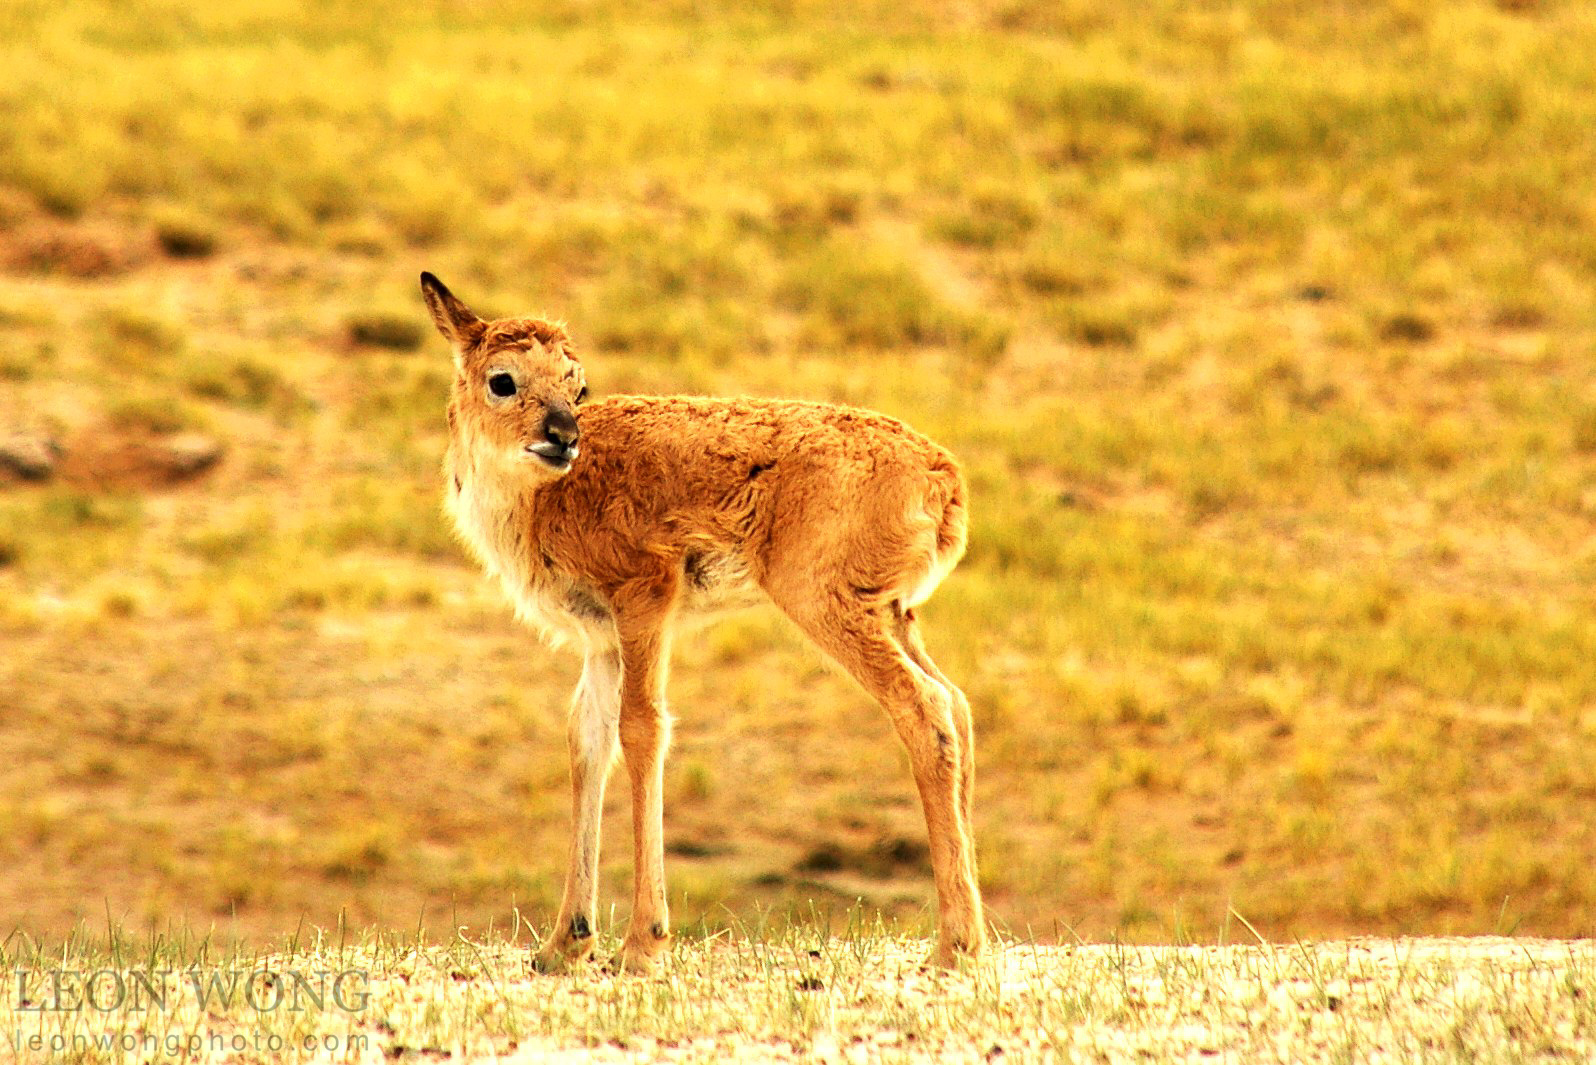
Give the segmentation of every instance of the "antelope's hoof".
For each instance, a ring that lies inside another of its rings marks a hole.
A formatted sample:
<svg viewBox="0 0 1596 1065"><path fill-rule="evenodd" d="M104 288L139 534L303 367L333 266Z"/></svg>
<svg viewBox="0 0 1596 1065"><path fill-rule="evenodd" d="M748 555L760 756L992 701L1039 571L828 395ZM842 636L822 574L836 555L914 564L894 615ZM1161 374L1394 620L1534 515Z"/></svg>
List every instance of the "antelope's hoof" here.
<svg viewBox="0 0 1596 1065"><path fill-rule="evenodd" d="M985 951L984 936L972 937L965 939L954 939L940 935L935 946L920 967L927 970L954 971L977 958Z"/></svg>
<svg viewBox="0 0 1596 1065"><path fill-rule="evenodd" d="M552 941L532 957L531 965L534 970L543 974L557 974L566 973L591 961L593 946L591 938L583 940Z"/></svg>
<svg viewBox="0 0 1596 1065"><path fill-rule="evenodd" d="M655 971L660 958L668 948L669 936L655 938L651 936L644 940L635 940L630 936L624 941L620 950L609 962L606 967L607 971L620 974L646 975Z"/></svg>

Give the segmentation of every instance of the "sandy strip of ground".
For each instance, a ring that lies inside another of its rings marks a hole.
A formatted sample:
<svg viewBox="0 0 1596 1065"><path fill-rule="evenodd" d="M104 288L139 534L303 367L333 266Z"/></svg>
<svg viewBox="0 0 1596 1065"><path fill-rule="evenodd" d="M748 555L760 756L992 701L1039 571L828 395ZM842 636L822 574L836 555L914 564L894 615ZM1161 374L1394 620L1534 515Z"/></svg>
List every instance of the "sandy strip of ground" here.
<svg viewBox="0 0 1596 1065"><path fill-rule="evenodd" d="M382 943L231 961L205 970L351 974L341 999L302 1010L198 1002L178 971L162 1009L38 1010L48 970L42 964L24 978L34 1000L21 1009L14 993L0 1008L0 1027L20 1060L197 1061L745 1061L892 1062L925 1061L1233 1062L1596 1061L1596 942L1493 938L1374 940L1218 947L1042 946L1007 944L959 973L924 972L922 941L877 935L773 941L730 936L678 944L657 976L618 978L595 968L560 977L531 972L525 945L469 943L427 948Z"/></svg>

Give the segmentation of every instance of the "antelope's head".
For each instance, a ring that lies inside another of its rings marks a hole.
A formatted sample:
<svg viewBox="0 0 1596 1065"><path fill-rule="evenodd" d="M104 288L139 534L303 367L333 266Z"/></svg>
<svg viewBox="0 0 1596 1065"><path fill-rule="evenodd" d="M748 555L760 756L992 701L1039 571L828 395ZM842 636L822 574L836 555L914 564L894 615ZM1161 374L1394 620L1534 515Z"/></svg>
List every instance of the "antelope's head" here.
<svg viewBox="0 0 1596 1065"><path fill-rule="evenodd" d="M585 373L561 325L535 318L480 319L431 273L421 273L421 288L437 328L454 350L456 372L449 408L452 441L467 452L475 463L487 462L520 469L543 478L565 474L579 455L579 430L574 408L586 398Z"/></svg>

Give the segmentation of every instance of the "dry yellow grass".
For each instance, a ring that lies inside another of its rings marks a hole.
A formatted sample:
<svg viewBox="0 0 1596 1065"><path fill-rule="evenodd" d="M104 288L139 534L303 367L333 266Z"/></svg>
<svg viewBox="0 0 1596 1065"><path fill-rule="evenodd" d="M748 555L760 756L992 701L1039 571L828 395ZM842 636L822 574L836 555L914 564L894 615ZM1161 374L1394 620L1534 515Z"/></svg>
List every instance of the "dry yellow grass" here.
<svg viewBox="0 0 1596 1065"><path fill-rule="evenodd" d="M778 394L861 403L902 417L953 448L972 471L971 555L924 613L932 651L975 703L980 763L976 826L992 913L1011 931L1045 938L1214 939L1234 907L1270 937L1422 933L1592 934L1596 868L1596 224L1596 18L1584 4L1142 5L1124 11L1074 3L668 5L639 20L612 6L370 3L297 12L251 0L205 6L87 1L0 11L0 433L63 449L51 480L0 474L0 921L47 939L107 910L141 928L186 919L263 943L298 923L407 926L420 912L473 927L551 913L566 822L562 710L575 673L518 629L451 540L437 506L447 355L423 345L413 277L430 267L484 297L484 310L559 313L587 350L594 390ZM673 910L716 927L760 905L866 903L914 922L930 897L917 810L895 738L869 705L772 618L757 613L683 643L672 698L680 720L666 804ZM224 446L215 468L183 480L168 445L195 432ZM625 847L610 847L604 893L624 885Z"/></svg>
<svg viewBox="0 0 1596 1065"><path fill-rule="evenodd" d="M21 1060L128 1061L682 1061L912 1062L917 1061L1238 1061L1279 1063L1417 1061L1505 1062L1586 1060L1596 1052L1596 950L1590 943L1525 939L1366 939L1310 944L1207 947L1009 944L953 975L920 970L927 943L856 925L839 937L767 934L751 929L678 945L661 974L647 978L586 973L556 978L530 972L525 944L459 939L444 947L393 935L346 944L321 938L297 950L250 955L175 950L172 943L124 944L121 960L83 944L47 958L12 957L29 1001L0 1003L0 1028Z"/></svg>

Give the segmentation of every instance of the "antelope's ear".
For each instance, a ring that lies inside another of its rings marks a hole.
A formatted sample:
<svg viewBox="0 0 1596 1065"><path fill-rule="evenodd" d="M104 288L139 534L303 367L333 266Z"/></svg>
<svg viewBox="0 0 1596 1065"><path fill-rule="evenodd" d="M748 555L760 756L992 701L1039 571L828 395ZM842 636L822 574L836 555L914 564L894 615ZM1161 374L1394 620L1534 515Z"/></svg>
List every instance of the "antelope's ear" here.
<svg viewBox="0 0 1596 1065"><path fill-rule="evenodd" d="M485 328L484 323L435 276L429 272L423 272L420 276L421 289L437 329L458 353L479 338Z"/></svg>

